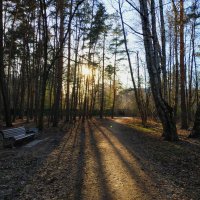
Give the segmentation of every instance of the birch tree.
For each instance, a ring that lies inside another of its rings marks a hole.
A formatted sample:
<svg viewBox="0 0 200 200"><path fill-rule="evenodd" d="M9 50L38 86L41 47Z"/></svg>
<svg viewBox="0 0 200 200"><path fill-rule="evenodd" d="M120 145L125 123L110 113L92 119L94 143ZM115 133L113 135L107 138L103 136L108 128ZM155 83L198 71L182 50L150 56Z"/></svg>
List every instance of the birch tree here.
<svg viewBox="0 0 200 200"><path fill-rule="evenodd" d="M155 7L155 3L154 0L151 1L150 10L151 21L150 23L148 6L146 0L141 0L139 1L140 5L140 11L139 11L141 19L144 43L145 50L146 54L146 58L147 68L149 73L150 81L151 88L154 100L160 120L162 124L163 128L163 135L165 139L170 141L174 141L178 140L178 138L176 126L173 113L173 110L164 99L162 93L161 81L160 72L160 65L158 57L159 53L159 51L157 47L158 42L157 37L155 34L156 26ZM151 28L152 25L152 30Z"/></svg>

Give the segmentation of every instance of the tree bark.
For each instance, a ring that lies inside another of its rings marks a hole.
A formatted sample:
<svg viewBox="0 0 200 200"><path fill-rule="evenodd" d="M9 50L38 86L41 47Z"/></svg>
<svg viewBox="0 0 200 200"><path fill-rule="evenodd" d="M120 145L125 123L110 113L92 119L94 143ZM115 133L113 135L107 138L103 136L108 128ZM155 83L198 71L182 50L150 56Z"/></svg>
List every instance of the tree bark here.
<svg viewBox="0 0 200 200"><path fill-rule="evenodd" d="M59 119L60 102L62 89L62 84L63 66L63 45L61 45L63 41L64 35L64 4L63 0L59 0L58 3L58 7L60 18L60 34L59 39L60 49L60 53L58 61L58 63L56 71L56 93L54 105L54 111L53 126L56 127L57 127Z"/></svg>
<svg viewBox="0 0 200 200"><path fill-rule="evenodd" d="M174 41L175 55L175 95L174 112L174 116L176 120L177 116L178 101L179 93L179 69L178 52L178 13L174 0L172 0L172 4L173 10L175 17L174 29L175 35Z"/></svg>
<svg viewBox="0 0 200 200"><path fill-rule="evenodd" d="M200 137L200 104L198 104L197 111L196 111L194 124L191 134L190 133L189 137L194 138Z"/></svg>
<svg viewBox="0 0 200 200"><path fill-rule="evenodd" d="M103 57L102 72L102 89L101 87L102 91L101 96L100 113L100 119L102 119L104 114L104 78L105 64L105 47L106 33L104 33L103 44Z"/></svg>
<svg viewBox="0 0 200 200"><path fill-rule="evenodd" d="M44 107L45 103L46 87L47 82L48 78L49 71L48 70L48 28L47 19L47 15L46 11L47 11L45 0L40 0L40 4L42 16L43 35L43 52L44 58L43 73L42 78L41 93L40 108L39 117L38 126L41 131L43 128Z"/></svg>
<svg viewBox="0 0 200 200"><path fill-rule="evenodd" d="M186 100L186 94L185 81L186 83L185 74L185 70L184 53L185 49L184 44L184 5L183 0L180 0L180 72L181 80L180 84L181 88L181 125L182 129L187 129L188 127L187 113Z"/></svg>
<svg viewBox="0 0 200 200"><path fill-rule="evenodd" d="M71 20L68 25L69 29L68 36L68 57L67 72L67 86L66 101L66 121L67 123L70 119L70 81L71 65ZM71 2L70 7L70 19L72 16L72 6L73 0L69 1Z"/></svg>
<svg viewBox="0 0 200 200"><path fill-rule="evenodd" d="M116 63L117 59L116 61L117 57L116 59L117 55L117 51L116 53L117 49L117 40L116 42L115 53L114 57L115 57L114 61L114 65L113 80L113 100L112 105L111 118L114 118L115 105L116 99Z"/></svg>
<svg viewBox="0 0 200 200"><path fill-rule="evenodd" d="M157 42L153 32L151 33L149 18L148 17L149 13L148 9L147 2L146 0L140 0L140 13L142 24L143 36L146 55L147 68L149 73L152 92L159 117L161 121L163 128L163 135L166 140L173 141L177 141L178 139L177 131L175 121L174 122L173 110L166 102L163 98L162 95L161 80L159 72L159 63L157 59L156 60L158 53L158 49L156 48ZM151 14L155 15L155 9L154 0L152 0L151 3ZM155 30L155 22L155 18L152 18L152 31Z"/></svg>
<svg viewBox="0 0 200 200"><path fill-rule="evenodd" d="M129 67L131 75L131 79L133 84L134 93L135 95L136 101L138 108L141 118L143 126L146 126L147 120L147 116L145 115L145 111L142 109L144 109L139 98L137 89L135 81L133 74L133 72L131 60L128 47L126 34L125 30L123 17L121 8L120 1L118 1L118 4L120 16L122 27L123 34L124 38L124 43L127 56L128 60Z"/></svg>
<svg viewBox="0 0 200 200"><path fill-rule="evenodd" d="M11 127L12 125L11 121L10 104L8 93L8 89L7 84L5 79L4 64L3 58L4 58L3 41L3 33L4 35L3 26L3 2L4 1L0 0L0 84L2 96L3 97L4 113L6 125L7 127Z"/></svg>
<svg viewBox="0 0 200 200"><path fill-rule="evenodd" d="M163 85L164 97L167 102L167 79L166 62L166 46L165 29L165 24L163 12L163 1L161 0L159 0L160 11L160 15L161 29L161 37L162 47L161 51L162 55L161 58L161 62L163 77Z"/></svg>

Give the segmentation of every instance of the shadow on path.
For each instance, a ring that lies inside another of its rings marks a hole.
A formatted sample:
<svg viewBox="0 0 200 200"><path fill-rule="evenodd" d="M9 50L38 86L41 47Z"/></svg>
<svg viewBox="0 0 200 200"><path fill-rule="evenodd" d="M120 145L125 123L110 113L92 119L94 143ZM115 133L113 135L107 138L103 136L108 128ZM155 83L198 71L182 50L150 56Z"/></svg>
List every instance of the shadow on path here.
<svg viewBox="0 0 200 200"><path fill-rule="evenodd" d="M141 165L140 167L137 159L136 161L136 157L132 157L131 153L126 151L127 150L126 147L118 145L119 147L118 149L117 147L117 141L113 137L114 133L109 130L104 129L104 131L101 127L101 126L93 121L92 122L92 123L99 132L100 133L102 134L105 139L109 144L112 148L124 167L124 169L126 169L133 182L142 193L147 194L148 198L153 199L155 199L157 194L153 193L152 188L153 184L155 186L156 184L152 182L151 183L151 187L149 187L149 181L153 181L143 172L141 174L142 168L141 170ZM155 192L155 187L154 190Z"/></svg>
<svg viewBox="0 0 200 200"><path fill-rule="evenodd" d="M163 141L162 139L150 134L140 131L135 130L132 128L117 122L113 120L105 119L107 120L94 120L97 126L98 127L102 127L104 133L107 129L110 135L114 136L126 149L132 157L137 159L138 163L148 176L154 182L160 185L159 189L160 193L169 194L170 198L174 198L173 195L178 196L179 199L198 199L200 188L199 189L200 180L196 177L200 176L199 169L200 158L200 154L199 148L196 148L196 145L193 146L186 141L182 141L174 143Z"/></svg>
<svg viewBox="0 0 200 200"><path fill-rule="evenodd" d="M85 158L85 140L86 136L85 129L85 123L82 123L81 126L80 138L79 151L78 159L77 164L77 170L76 181L75 186L76 190L74 198L74 200L79 200L83 199L82 192L84 178L84 174ZM77 140L77 132L74 138L74 141ZM75 141L73 144L73 148L75 143Z"/></svg>
<svg viewBox="0 0 200 200"><path fill-rule="evenodd" d="M104 170L105 168L104 164L103 166L103 161L101 153L98 147L98 142L95 135L96 134L92 127L90 123L88 121L89 135L90 139L90 143L92 150L93 150L95 159L97 164L97 168L96 170L97 176L99 180L99 185L101 188L101 199L109 199L111 200L112 198L107 182L107 178Z"/></svg>

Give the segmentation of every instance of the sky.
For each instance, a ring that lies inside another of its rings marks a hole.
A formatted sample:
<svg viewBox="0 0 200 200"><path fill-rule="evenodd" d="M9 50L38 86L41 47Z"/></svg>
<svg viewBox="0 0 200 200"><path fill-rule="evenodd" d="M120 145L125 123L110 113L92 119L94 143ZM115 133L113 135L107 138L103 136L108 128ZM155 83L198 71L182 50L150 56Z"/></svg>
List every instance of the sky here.
<svg viewBox="0 0 200 200"><path fill-rule="evenodd" d="M125 26L126 30L127 30L128 46L131 51L139 51L139 55L141 59L145 64L145 54L143 42L142 37L138 35L133 34L127 26ZM131 10L129 5L126 3L124 3L123 8L123 15L125 23L126 23L132 27L139 32L143 32L141 30L141 24L139 15L136 10ZM128 63L125 61L120 65L120 70L118 74L120 81L122 82L124 87L132 87L131 77L129 71ZM106 8L108 13L111 14L115 12L118 8L117 0L102 0ZM167 10L171 10L171 0L163 0L164 10L165 14ZM133 67L133 71L136 72L136 54L132 52L131 59ZM189 32L187 39L186 48L186 53L188 50L190 35L190 30L186 30ZM185 8L186 8L195 0L185 0ZM157 20L159 16L159 10L158 5L156 10L157 12ZM197 33L200 37L200 27L199 25L199 30L197 26ZM200 59L197 58L197 63L200 69ZM132 2L135 2L136 6L139 5L138 0L136 0ZM166 51L169 52L169 48L170 47L166 46ZM141 69L141 74L144 74L144 70ZM158 19L157 22L158 28L159 26L159 21ZM199 45L198 41L200 40L196 39L197 43L197 45ZM188 58L188 54L186 54L186 61ZM158 37L160 37L159 33L159 29L158 32ZM188 29L189 26L187 24L187 29ZM198 51L200 48L197 47ZM166 19L166 14L165 16L165 21ZM167 32L167 27L166 30ZM187 65L187 60L186 63Z"/></svg>
<svg viewBox="0 0 200 200"><path fill-rule="evenodd" d="M127 61L122 61L120 64L118 73L117 74L121 83L122 83L123 87L128 88L132 87L132 83L131 78L129 66ZM137 25L139 25L140 21L139 17L136 12L132 10L130 12L130 8L126 2L123 6L123 13L124 21L131 26L136 27L141 27ZM135 51L136 49L142 53L142 55L144 54L143 49L143 42L141 39L141 37L139 37L130 33L131 32L127 32L128 44L128 46L131 51ZM102 0L109 14L115 13L118 9L118 5L116 0ZM136 54L132 52L131 57L133 68L134 72L136 69L136 62L135 57L136 59ZM124 56L125 59L127 59L126 53ZM118 22L121 24L121 21ZM134 25L133 23L134 21Z"/></svg>

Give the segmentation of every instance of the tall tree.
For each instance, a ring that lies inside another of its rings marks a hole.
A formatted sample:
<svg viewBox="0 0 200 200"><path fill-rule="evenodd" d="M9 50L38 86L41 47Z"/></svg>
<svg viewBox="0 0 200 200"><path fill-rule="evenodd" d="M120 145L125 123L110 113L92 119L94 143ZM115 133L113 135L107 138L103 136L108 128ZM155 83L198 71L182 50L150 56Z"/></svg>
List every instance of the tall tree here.
<svg viewBox="0 0 200 200"><path fill-rule="evenodd" d="M159 0L160 11L160 15L161 29L161 42L162 46L161 51L161 62L163 77L163 84L164 82L163 86L164 96L165 100L167 100L167 78L166 61L166 45L165 28L165 24L163 10L163 1L161 0Z"/></svg>
<svg viewBox="0 0 200 200"><path fill-rule="evenodd" d="M63 46L62 44L64 36L64 2L63 0L59 0L57 3L59 15L60 17L60 29L59 42L60 54L57 62L56 75L56 93L54 105L54 115L53 126L55 126L55 128L58 124L59 116L59 111L61 106L60 104L62 88L62 84L63 68Z"/></svg>
<svg viewBox="0 0 200 200"><path fill-rule="evenodd" d="M3 37L4 33L3 26L3 2L4 1L0 0L0 80L1 92L3 99L4 109L4 113L6 124L7 128L8 127L12 126L11 119L10 107L10 103L8 93L8 89L6 81L5 73L4 68L4 52Z"/></svg>
<svg viewBox="0 0 200 200"><path fill-rule="evenodd" d="M177 114L178 105L179 89L179 68L178 51L178 11L175 3L174 0L172 0L172 4L174 15L175 16L174 19L174 34L175 34L174 38L174 42L175 64L175 94L174 111L174 116L176 120Z"/></svg>
<svg viewBox="0 0 200 200"><path fill-rule="evenodd" d="M71 20L68 24L68 29L69 27L68 32L69 30L68 37L68 51L67 68L67 84L66 101L66 121L69 121L70 119L70 81L71 65L71 25L72 21ZM69 14L70 12L69 18L73 17L72 16L73 0L70 1L69 10Z"/></svg>
<svg viewBox="0 0 200 200"><path fill-rule="evenodd" d="M103 34L103 54L102 58L103 62L102 67L102 91L100 109L100 118L104 117L103 116L104 102L104 78L105 60L105 46L106 34L107 28L105 24L105 20L107 19L107 15L105 7L102 3L98 3L97 8L97 10L94 16L94 19L91 25L90 30L87 37L88 37L89 41L89 49L93 48L91 47L96 47L97 42L100 38L101 34ZM89 51L89 61L90 59L90 49ZM91 63L90 61L89 63Z"/></svg>
<svg viewBox="0 0 200 200"><path fill-rule="evenodd" d="M119 11L121 22L123 35L124 37L124 41L125 49L127 56L129 66L131 77L132 82L135 96L137 105L141 118L143 126L146 126L147 120L146 109L143 104L140 98L139 97L137 88L133 72L133 69L131 59L130 53L127 42L127 35L125 29L124 21L122 11L122 5L123 3L119 0L118 1L118 5Z"/></svg>
<svg viewBox="0 0 200 200"><path fill-rule="evenodd" d="M104 100L105 92L104 87L105 89L104 84L104 82L105 78L104 80L105 74L105 51L106 37L106 33L105 31L103 38L103 56L102 60L103 58L102 71L102 83L101 92L102 90L101 96L100 111L100 119L102 119L104 114Z"/></svg>
<svg viewBox="0 0 200 200"><path fill-rule="evenodd" d="M117 16L113 16L114 20L114 25L116 22L116 24L112 31L112 35L113 39L112 39L110 44L109 49L114 56L114 63L112 67L112 65L108 65L107 68L108 69L107 71L111 82L112 77L113 75L113 84L112 86L113 90L113 94L111 110L111 116L113 119L115 110L116 98L117 89L116 78L117 74L118 64L121 60L124 60L124 53L126 53L126 52L122 47L124 44L124 40L120 23L117 22L119 18L119 16L115 15ZM111 92L110 90L110 94L111 96ZM111 87L111 84L110 85Z"/></svg>
<svg viewBox="0 0 200 200"><path fill-rule="evenodd" d="M174 141L178 140L178 138L175 121L174 122L173 110L167 103L163 98L162 93L161 80L159 72L159 66L160 64L158 59L158 55L159 53L157 48L157 44L158 42L155 35L156 24L155 11L155 4L154 0L151 1L151 9L150 11L152 20L150 26L149 16L149 12L146 0L139 0L140 4L140 14L142 23L142 27L144 43L145 50L146 54L146 58L147 68L149 73L151 88L158 114L162 124L163 128L163 135L165 139L170 141ZM152 25L152 29L151 31L151 27Z"/></svg>
<svg viewBox="0 0 200 200"><path fill-rule="evenodd" d="M185 65L184 56L185 52L184 41L184 0L180 0L180 72L181 78L180 82L181 86L181 126L183 129L187 129L188 127L187 113L186 100L186 90L185 83L186 85L185 70Z"/></svg>
<svg viewBox="0 0 200 200"><path fill-rule="evenodd" d="M46 90L46 86L48 79L49 74L48 65L48 43L49 39L48 34L47 11L47 5L45 1L46 0L40 0L40 11L42 16L42 20L43 38L43 54L44 58L43 69L42 76L41 93L40 107L39 118L38 125L39 129L43 130L43 118L44 114L45 100Z"/></svg>

